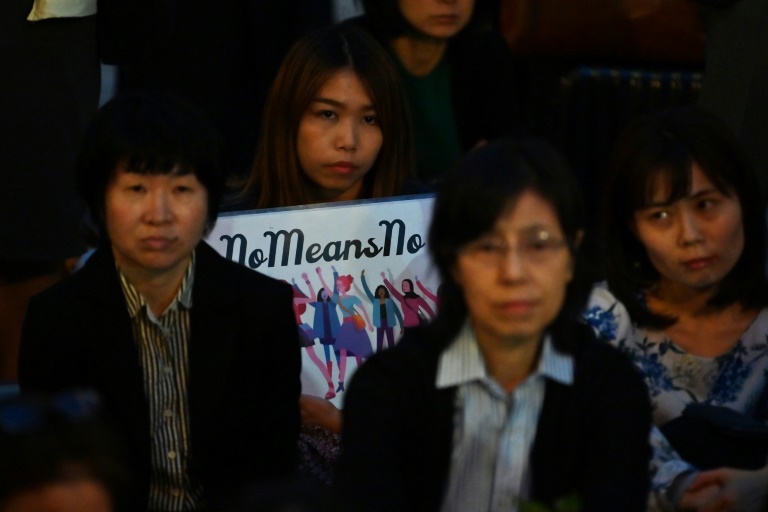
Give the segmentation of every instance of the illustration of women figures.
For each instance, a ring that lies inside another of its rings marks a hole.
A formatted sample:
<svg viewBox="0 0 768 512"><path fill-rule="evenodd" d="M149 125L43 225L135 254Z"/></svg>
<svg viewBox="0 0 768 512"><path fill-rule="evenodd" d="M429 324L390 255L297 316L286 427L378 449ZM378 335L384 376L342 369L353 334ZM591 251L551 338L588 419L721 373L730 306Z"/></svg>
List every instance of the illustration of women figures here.
<svg viewBox="0 0 768 512"><path fill-rule="evenodd" d="M330 368L325 366L319 358L314 349L316 334L313 329L306 323L302 322L301 315L306 311L307 305L313 300L303 293L296 283L295 279L292 280L294 296L293 303L293 307L295 318L299 331L299 337L301 346L305 348L308 355L312 361L318 368L328 384L328 390L325 396L326 400L335 397L335 393ZM311 284L304 273L305 282L310 286L310 295L314 295Z"/></svg>
<svg viewBox="0 0 768 512"><path fill-rule="evenodd" d="M341 309L343 318L341 326L337 335L335 349L340 354L339 365L339 379L336 393L344 391L344 381L346 373L347 355L355 356L358 366L373 353L368 335L365 331L366 325L372 333L374 328L360 298L347 294L352 286L353 279L352 275L338 276L336 269L332 267L334 274L336 285L332 299ZM362 316L365 320L365 325L361 327L356 326L355 317L358 311L362 313ZM320 267L317 272L323 287L328 288L323 278Z"/></svg>
<svg viewBox="0 0 768 512"><path fill-rule="evenodd" d="M427 313L429 320L435 318L435 313L423 297L420 296L413 291L413 281L410 279L403 279L402 284L402 295L387 278L383 271L381 275L385 285L395 298L400 302L404 317L403 326L406 328L418 327L422 322L420 312L422 309Z"/></svg>
<svg viewBox="0 0 768 512"><path fill-rule="evenodd" d="M326 288L321 288L317 294L317 300L308 304L314 308L313 327L316 336L322 344L324 351L327 370L332 382L333 368L333 364L331 358L331 347L335 347L336 337L340 328L340 323L336 304L331 300L331 296L326 290ZM301 275L309 287L310 295L314 296L314 290L306 272ZM339 354L334 349L334 352L338 366L339 360ZM334 272L334 284L338 276ZM334 287L333 293L336 294L336 288Z"/></svg>
<svg viewBox="0 0 768 512"><path fill-rule="evenodd" d="M383 285L378 285L374 294L372 294L367 284L365 276L365 269L361 273L361 279L364 290L369 300L371 301L373 310L373 324L377 330L377 351L381 351L383 347L384 336L386 335L387 343L388 348L394 347L394 335L393 328L400 324L400 335L403 331L403 318L398 308L395 303L391 298L388 289Z"/></svg>
<svg viewBox="0 0 768 512"><path fill-rule="evenodd" d="M434 293L420 281L417 274L414 278L416 283L416 287L428 298L435 304L437 309L439 310L439 304L440 306L439 298L441 294L442 284L438 286L436 294Z"/></svg>

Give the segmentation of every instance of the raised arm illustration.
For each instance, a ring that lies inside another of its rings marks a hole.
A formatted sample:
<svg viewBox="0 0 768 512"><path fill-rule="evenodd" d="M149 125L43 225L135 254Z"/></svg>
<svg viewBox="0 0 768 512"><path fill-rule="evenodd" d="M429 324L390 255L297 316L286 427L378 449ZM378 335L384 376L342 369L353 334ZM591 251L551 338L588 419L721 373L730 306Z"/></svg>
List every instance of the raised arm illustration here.
<svg viewBox="0 0 768 512"><path fill-rule="evenodd" d="M418 327L422 322L426 322L435 317L435 313L423 297L420 296L413 291L413 282L409 279L402 279L402 294L398 291L387 277L385 273L381 271L381 276L386 287L396 299L400 302L404 318L403 326L406 328ZM427 313L428 317L421 313L422 308Z"/></svg>
<svg viewBox="0 0 768 512"><path fill-rule="evenodd" d="M326 400L335 397L335 394L330 365L324 365L316 353L314 347L317 335L312 327L301 320L301 316L306 310L307 304L312 302L311 294L313 294L312 286L305 272L302 276L309 287L310 297L303 293L293 277L292 282L294 294L293 307L296 321L299 331L299 335L301 346L305 349L307 354L311 360L318 368L328 384L328 390L325 395Z"/></svg>
<svg viewBox="0 0 768 512"><path fill-rule="evenodd" d="M390 349L395 343L393 330L396 325L400 325L400 334L403 334L403 319L399 309L390 296L390 293L384 285L377 286L375 294L371 292L366 280L365 273L365 269L361 273L361 281L366 295L372 304L373 308L373 324L377 330L377 350L382 350L384 338L386 335L387 345Z"/></svg>

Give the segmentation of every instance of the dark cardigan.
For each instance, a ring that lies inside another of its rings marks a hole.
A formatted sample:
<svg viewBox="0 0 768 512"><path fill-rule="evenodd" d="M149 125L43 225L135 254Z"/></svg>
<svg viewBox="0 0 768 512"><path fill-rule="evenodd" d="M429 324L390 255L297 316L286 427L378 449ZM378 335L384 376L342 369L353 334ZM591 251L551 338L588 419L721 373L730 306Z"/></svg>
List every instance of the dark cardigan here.
<svg viewBox="0 0 768 512"><path fill-rule="evenodd" d="M430 329L407 334L396 348L374 355L354 376L345 400L343 444L337 479L339 494L346 499L350 511L439 511L447 482L452 446L455 388L436 389L435 384L439 356L445 343L434 338ZM545 397L529 462L532 474L532 500L550 505L558 499L575 494L582 500L582 511L645 511L649 486L648 467L651 451L648 442L651 420L650 404L644 383L629 361L615 349L597 342L590 328L574 323L569 340L575 363L574 385L570 386L547 380Z"/></svg>

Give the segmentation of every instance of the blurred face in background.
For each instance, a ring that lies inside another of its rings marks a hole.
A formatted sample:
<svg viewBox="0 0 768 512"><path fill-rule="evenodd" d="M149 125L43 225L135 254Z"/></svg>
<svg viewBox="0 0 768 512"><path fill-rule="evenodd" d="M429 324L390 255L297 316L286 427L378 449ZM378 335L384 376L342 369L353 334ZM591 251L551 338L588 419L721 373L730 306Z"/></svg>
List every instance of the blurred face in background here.
<svg viewBox="0 0 768 512"><path fill-rule="evenodd" d="M459 33L470 21L474 8L475 0L398 0L399 11L412 28L425 36L436 39L449 39Z"/></svg>
<svg viewBox="0 0 768 512"><path fill-rule="evenodd" d="M102 485L94 481L84 479L50 484L22 492L10 498L0 512L112 512L111 498Z"/></svg>

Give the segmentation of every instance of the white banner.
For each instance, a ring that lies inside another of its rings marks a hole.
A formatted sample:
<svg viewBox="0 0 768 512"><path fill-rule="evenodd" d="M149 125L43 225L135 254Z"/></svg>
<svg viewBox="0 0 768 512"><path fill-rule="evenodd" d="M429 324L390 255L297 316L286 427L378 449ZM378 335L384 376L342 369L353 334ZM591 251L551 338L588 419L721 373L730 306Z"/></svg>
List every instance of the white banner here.
<svg viewBox="0 0 768 512"><path fill-rule="evenodd" d="M223 214L207 238L208 243L226 257L272 277L291 283L294 288L294 307L302 341L302 393L329 398L339 407L344 394L339 382L346 383L360 363L381 347L386 348L401 336L403 327L412 327L433 317L436 311L438 276L432 267L426 244L434 197L430 194L403 198L348 202Z"/></svg>

